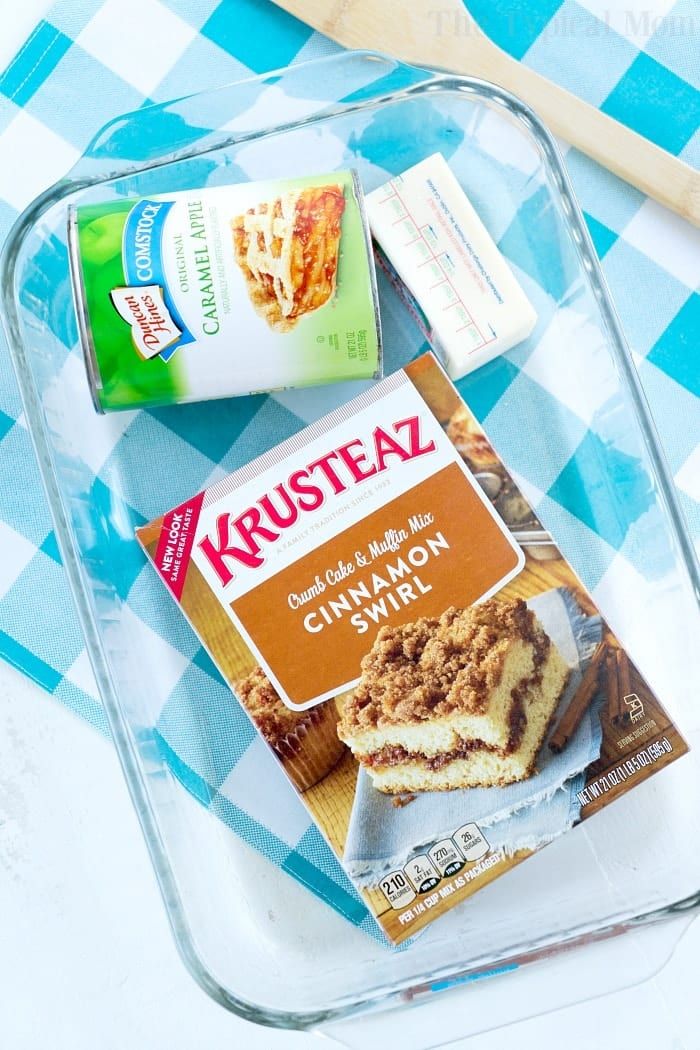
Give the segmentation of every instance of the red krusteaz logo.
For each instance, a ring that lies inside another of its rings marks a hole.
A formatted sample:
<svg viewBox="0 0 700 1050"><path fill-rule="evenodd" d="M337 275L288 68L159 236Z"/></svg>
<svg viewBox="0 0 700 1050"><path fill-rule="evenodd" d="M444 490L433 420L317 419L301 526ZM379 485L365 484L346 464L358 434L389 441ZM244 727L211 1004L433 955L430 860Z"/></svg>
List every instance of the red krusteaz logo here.
<svg viewBox="0 0 700 1050"><path fill-rule="evenodd" d="M322 507L329 497L343 493L352 486L384 472L393 464L409 461L436 450L437 446L433 439L423 442L420 431L420 417L415 415L393 423L389 428L375 427L369 442L356 438L337 447L292 474L236 517L227 511L219 515L215 524L215 536L206 536L198 542L198 547L207 559L222 585L226 586L235 578L234 567L236 563L251 568L259 568L265 561L264 545L277 542L285 529L295 526L302 513L313 512Z"/></svg>

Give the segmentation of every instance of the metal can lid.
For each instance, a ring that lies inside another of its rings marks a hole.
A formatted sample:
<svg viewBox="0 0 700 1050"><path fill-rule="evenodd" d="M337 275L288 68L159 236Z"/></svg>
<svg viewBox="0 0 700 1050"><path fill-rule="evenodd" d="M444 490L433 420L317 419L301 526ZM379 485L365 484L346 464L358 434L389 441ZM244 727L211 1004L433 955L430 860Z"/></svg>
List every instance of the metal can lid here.
<svg viewBox="0 0 700 1050"><path fill-rule="evenodd" d="M104 414L104 409L101 403L99 393L102 387L92 335L92 331L87 307L85 285L80 253L77 224L77 208L71 204L68 211L67 238L73 300L78 328L79 337L85 364L89 387L94 406L98 413Z"/></svg>

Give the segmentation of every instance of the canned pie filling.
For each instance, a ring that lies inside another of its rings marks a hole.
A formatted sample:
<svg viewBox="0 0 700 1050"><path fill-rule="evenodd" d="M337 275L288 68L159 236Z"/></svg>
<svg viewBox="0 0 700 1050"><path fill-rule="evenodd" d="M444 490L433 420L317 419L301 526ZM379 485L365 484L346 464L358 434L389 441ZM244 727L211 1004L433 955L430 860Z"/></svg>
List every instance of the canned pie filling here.
<svg viewBox="0 0 700 1050"><path fill-rule="evenodd" d="M326 175L183 191L156 197L83 206L69 212L69 244L76 310L91 390L98 412L234 396L262 391L376 377L381 373L381 345L373 259L358 179L353 171L341 171Z"/></svg>

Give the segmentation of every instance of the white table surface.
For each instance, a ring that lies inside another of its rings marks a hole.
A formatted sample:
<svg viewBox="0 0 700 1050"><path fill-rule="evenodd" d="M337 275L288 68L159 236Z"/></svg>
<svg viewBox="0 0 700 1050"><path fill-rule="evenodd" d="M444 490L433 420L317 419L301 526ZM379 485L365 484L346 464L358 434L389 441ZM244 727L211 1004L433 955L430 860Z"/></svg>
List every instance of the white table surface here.
<svg viewBox="0 0 700 1050"><path fill-rule="evenodd" d="M249 1025L210 1001L187 974L175 950L142 837L111 745L11 668L0 663L0 1045L3 1050L225 1050L308 1050L321 1045L319 1035L274 1031ZM414 1050L439 1043L457 1050L498 1050L518 1044L519 1050L564 1047L568 1050L700 1050L700 1002L696 976L700 962L700 920L688 926L682 922L639 932L446 994L426 1008L392 1013L389 1019L357 1019L332 1029L331 1036L367 1050ZM46 0L0 0L0 70L48 7ZM552 1012L551 1004L572 1001L585 992L596 998ZM656 975L623 991L603 992L635 981L641 969ZM463 1035L500 1025L489 1034Z"/></svg>

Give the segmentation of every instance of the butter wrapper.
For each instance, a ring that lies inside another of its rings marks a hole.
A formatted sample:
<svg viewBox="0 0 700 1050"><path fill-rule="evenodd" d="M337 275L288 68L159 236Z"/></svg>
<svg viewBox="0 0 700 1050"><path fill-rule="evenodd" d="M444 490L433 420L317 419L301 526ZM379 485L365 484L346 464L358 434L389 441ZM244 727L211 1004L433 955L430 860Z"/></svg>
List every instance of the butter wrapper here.
<svg viewBox="0 0 700 1050"><path fill-rule="evenodd" d="M380 250L380 261L401 294L452 379L458 379L529 337L537 320L536 313L499 250L442 155L436 153L367 195L366 204L371 231Z"/></svg>

